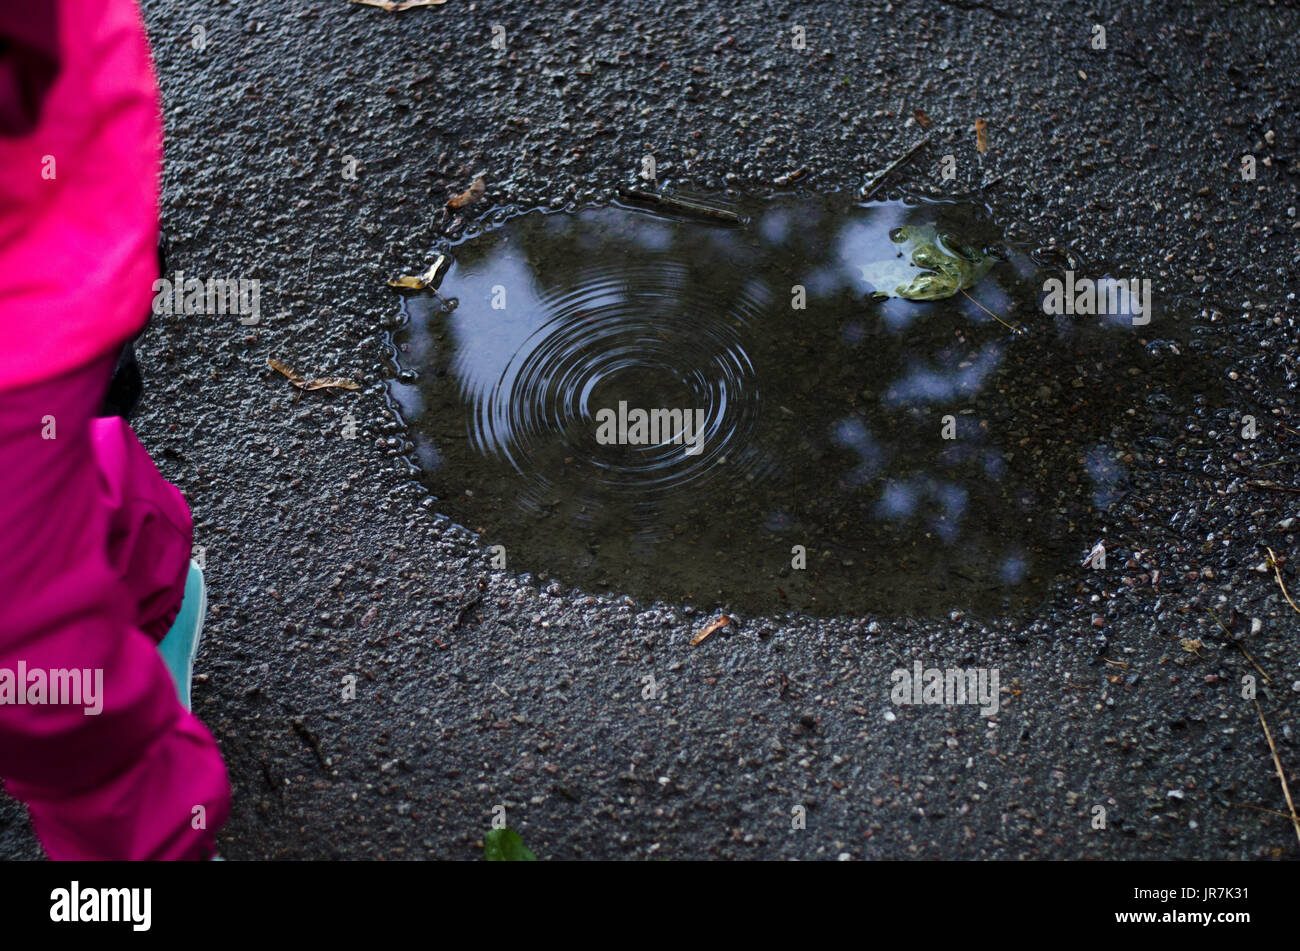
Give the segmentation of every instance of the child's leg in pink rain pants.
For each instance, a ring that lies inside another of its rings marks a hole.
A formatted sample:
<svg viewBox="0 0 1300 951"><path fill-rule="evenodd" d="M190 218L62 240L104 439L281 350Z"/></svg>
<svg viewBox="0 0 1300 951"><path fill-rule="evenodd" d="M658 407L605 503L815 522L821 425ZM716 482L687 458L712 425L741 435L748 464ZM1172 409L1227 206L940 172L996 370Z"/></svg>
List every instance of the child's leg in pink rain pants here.
<svg viewBox="0 0 1300 951"><path fill-rule="evenodd" d="M229 814L229 783L216 743L205 727L179 704L175 686L156 649L180 607L190 554L192 525L185 499L161 475L123 420L93 419L114 364L108 356L57 379L0 392L0 772L9 793L27 804L37 837L53 859L204 859L214 853L214 834ZM102 670L102 711L88 716L87 704L18 704L3 693L5 670L16 676L21 662L29 672L72 668Z"/></svg>

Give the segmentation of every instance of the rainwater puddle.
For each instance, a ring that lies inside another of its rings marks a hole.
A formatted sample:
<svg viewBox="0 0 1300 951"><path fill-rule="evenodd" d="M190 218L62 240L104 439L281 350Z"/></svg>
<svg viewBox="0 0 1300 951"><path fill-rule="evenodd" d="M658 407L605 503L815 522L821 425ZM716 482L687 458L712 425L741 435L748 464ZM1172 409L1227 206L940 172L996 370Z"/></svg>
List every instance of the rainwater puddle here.
<svg viewBox="0 0 1300 951"><path fill-rule="evenodd" d="M1132 469L1150 457L1131 445L1147 435L1168 439L1202 387L1181 359L1172 308L1156 303L1149 326L1134 327L1131 316L1047 316L1041 305L1044 283L1064 261L1008 246L982 207L914 200L864 204L834 196L784 196L734 205L747 219L740 227L622 207L522 214L450 248L440 291L455 307L427 294L403 299L404 322L392 339L398 372L389 385L394 406L409 427L411 458L442 512L504 550L508 568L589 590L766 613L933 615L959 608L981 614L1018 614L1035 607L1056 575L1078 570L1099 512L1128 492ZM931 227L941 249L960 247L983 262L968 292L930 302L874 295L919 275L902 236L928 235Z"/></svg>

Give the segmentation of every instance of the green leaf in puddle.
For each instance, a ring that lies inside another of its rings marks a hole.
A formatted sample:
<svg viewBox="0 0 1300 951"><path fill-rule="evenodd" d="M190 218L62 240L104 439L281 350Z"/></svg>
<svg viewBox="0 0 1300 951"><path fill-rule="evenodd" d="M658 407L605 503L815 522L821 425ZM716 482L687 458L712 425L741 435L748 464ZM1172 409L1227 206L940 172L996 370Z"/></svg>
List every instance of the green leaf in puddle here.
<svg viewBox="0 0 1300 951"><path fill-rule="evenodd" d="M518 833L509 828L493 828L484 835L484 858L488 861L536 861L537 857L524 844Z"/></svg>
<svg viewBox="0 0 1300 951"><path fill-rule="evenodd" d="M902 246L901 254L884 261L872 262L860 268L864 277L880 295L918 301L945 299L975 285L992 267L994 257L976 251L951 234L939 234L933 224L899 227L890 233L891 241Z"/></svg>

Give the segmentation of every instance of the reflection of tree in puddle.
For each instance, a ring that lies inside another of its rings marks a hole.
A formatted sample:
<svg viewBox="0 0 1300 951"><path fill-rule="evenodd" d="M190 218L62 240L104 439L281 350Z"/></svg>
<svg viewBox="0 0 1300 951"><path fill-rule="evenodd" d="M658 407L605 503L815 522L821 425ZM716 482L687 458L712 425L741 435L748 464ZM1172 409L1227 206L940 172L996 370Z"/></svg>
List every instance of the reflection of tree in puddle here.
<svg viewBox="0 0 1300 951"><path fill-rule="evenodd" d="M1124 405L1154 380L1123 373L1099 394L1074 387L1078 361L1137 361L1142 349L1115 328L1055 327L1037 312L1039 279L1029 260L1008 251L967 297L925 303L873 297L862 265L899 260L888 233L901 225L935 222L977 249L999 238L972 208L949 204L877 204L862 209L839 200L776 200L750 206L747 226L728 228L613 208L571 214L528 214L459 247L441 290L459 303L447 313L423 298L408 303L409 326L397 336L400 364L420 371L417 385L393 384L393 395L412 427L418 461L448 514L506 547L513 568L643 597L726 603L747 610L801 610L821 614L875 611L1018 610L1039 596L1049 576L1076 557L1097 484L1115 482L1104 443ZM598 412L622 404L632 408L705 410L705 434L698 455L669 440L643 445L604 445L596 439ZM980 305L1032 331L1012 337Z"/></svg>

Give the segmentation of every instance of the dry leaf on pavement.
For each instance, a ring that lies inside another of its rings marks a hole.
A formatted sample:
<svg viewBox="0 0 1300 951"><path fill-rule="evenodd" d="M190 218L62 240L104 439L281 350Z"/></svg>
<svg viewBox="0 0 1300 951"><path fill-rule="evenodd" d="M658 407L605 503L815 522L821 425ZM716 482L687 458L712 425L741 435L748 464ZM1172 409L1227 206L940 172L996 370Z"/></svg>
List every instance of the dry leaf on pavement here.
<svg viewBox="0 0 1300 951"><path fill-rule="evenodd" d="M360 389L359 384L346 378L336 377L319 378L309 381L282 361L275 358L269 358L268 363L271 367L285 376L296 387L303 390L313 390L337 388L351 390Z"/></svg>
<svg viewBox="0 0 1300 951"><path fill-rule="evenodd" d="M723 614L711 622L698 632L690 642L691 646L696 646L718 630L732 624L732 619L728 616Z"/></svg>
<svg viewBox="0 0 1300 951"><path fill-rule="evenodd" d="M455 210L477 202L485 193L485 179L480 174L466 191L452 197L446 203L448 208Z"/></svg>

